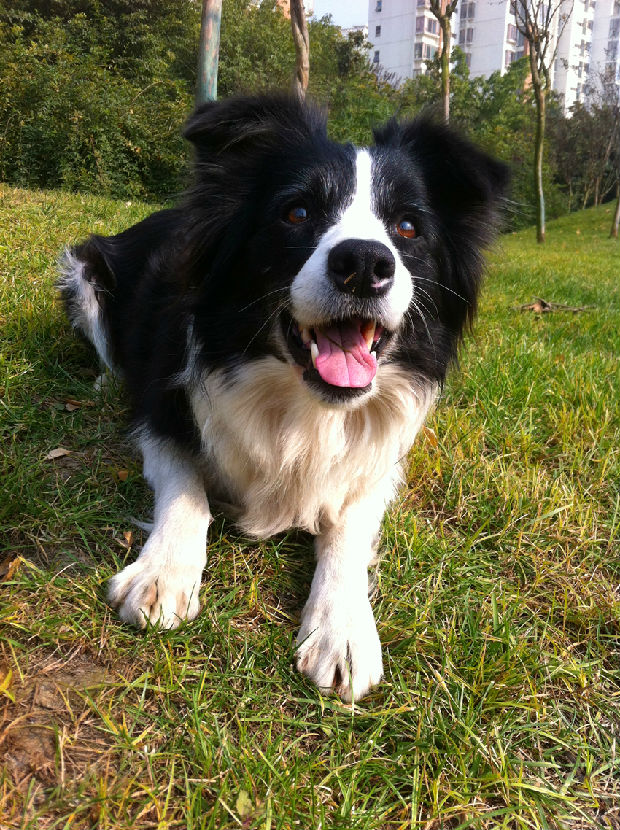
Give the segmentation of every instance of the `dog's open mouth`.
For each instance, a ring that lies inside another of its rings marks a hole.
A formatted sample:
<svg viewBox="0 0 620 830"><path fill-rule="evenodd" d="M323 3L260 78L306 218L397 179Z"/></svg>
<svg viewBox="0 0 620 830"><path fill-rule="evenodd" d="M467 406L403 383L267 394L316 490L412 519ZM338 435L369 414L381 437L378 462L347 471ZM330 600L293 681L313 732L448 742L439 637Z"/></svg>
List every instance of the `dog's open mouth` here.
<svg viewBox="0 0 620 830"><path fill-rule="evenodd" d="M304 380L323 385L339 396L356 396L368 390L377 372L377 359L390 334L377 321L354 317L335 321L311 327L300 327L288 313L282 315L282 325L289 350L295 361L305 369Z"/></svg>

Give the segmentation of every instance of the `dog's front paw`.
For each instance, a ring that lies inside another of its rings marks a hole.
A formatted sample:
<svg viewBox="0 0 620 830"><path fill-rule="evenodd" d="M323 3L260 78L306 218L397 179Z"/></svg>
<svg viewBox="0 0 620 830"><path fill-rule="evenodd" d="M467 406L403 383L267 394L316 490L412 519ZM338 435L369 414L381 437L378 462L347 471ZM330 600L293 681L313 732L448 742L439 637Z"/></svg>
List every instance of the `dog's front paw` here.
<svg viewBox="0 0 620 830"><path fill-rule="evenodd" d="M296 662L298 670L309 677L321 690L333 691L346 701L359 700L374 686L380 682L383 674L381 647L370 603L365 596L356 601L344 600L339 596L321 600L314 600L311 595L302 613L302 624L297 639L298 646Z"/></svg>
<svg viewBox="0 0 620 830"><path fill-rule="evenodd" d="M146 547L141 556L134 562L113 577L108 584L108 599L112 607L117 610L121 620L143 629L149 623L166 628L175 628L184 620L194 619L200 610L198 595L200 586L201 570L173 566L163 567L156 557L145 555Z"/></svg>

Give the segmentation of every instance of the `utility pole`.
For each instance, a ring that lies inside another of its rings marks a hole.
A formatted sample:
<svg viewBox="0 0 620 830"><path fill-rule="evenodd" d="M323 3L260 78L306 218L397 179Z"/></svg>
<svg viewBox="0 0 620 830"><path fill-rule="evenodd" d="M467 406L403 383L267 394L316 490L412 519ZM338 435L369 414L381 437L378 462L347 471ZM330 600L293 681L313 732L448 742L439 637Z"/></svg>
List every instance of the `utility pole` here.
<svg viewBox="0 0 620 830"><path fill-rule="evenodd" d="M202 0L202 9L198 64L198 72L196 94L196 105L198 105L217 98L217 78L219 54L221 15L222 0Z"/></svg>

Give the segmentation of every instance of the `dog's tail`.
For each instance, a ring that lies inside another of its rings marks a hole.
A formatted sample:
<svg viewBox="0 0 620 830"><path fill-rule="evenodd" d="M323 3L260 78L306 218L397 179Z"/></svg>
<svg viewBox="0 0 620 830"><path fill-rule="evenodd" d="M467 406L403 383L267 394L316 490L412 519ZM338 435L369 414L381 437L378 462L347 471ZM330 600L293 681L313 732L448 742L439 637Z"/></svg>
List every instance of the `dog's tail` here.
<svg viewBox="0 0 620 830"><path fill-rule="evenodd" d="M107 315L107 306L106 297L113 296L115 281L113 273L106 262L104 251L99 243L100 237L93 236L77 247L65 249L59 261L59 270L60 274L57 285L67 315L73 327L80 331L94 346L103 364L110 369L116 371L113 359Z"/></svg>

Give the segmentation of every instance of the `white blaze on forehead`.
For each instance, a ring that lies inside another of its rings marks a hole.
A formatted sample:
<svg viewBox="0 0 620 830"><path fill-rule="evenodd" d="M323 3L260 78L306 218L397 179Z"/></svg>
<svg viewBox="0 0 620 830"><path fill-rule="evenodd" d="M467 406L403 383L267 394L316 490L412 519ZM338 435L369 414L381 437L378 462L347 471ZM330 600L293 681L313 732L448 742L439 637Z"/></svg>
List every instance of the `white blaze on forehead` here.
<svg viewBox="0 0 620 830"><path fill-rule="evenodd" d="M334 229L338 229L344 234L344 238L378 239L383 242L386 235L386 230L383 224L374 213L373 208L372 161L368 150L358 150L355 164L356 180L352 202L348 205Z"/></svg>
<svg viewBox="0 0 620 830"><path fill-rule="evenodd" d="M390 330L397 329L411 301L412 293L411 275L405 267L384 223L374 212L375 206L372 157L367 149L357 150L355 165L355 185L351 200L333 224L319 240L316 248L295 278L291 287L292 310L294 318L302 325L310 326L333 318L340 294L328 277L327 262L330 250L344 240L351 239L378 241L386 246L395 258L396 265L394 283L386 295L377 301L382 323Z"/></svg>

